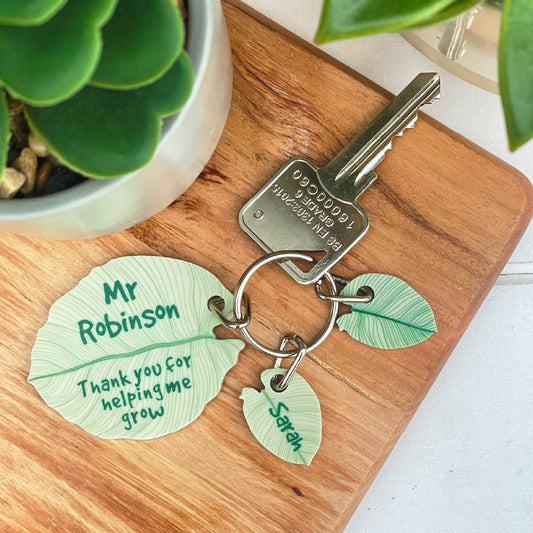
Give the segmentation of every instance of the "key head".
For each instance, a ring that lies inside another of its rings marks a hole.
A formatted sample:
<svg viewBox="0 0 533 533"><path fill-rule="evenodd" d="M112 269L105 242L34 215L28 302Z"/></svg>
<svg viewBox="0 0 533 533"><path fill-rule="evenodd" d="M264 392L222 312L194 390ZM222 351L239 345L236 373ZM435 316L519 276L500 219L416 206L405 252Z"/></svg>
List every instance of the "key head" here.
<svg viewBox="0 0 533 533"><path fill-rule="evenodd" d="M317 281L341 259L366 232L368 228L368 216L358 204L337 199L323 185L319 178L318 167L311 162L304 159L295 159L288 162L265 184L259 192L242 207L239 214L239 225L267 253L285 250L311 252L322 252L326 254L306 273L289 260L280 264L300 284L310 284Z"/></svg>

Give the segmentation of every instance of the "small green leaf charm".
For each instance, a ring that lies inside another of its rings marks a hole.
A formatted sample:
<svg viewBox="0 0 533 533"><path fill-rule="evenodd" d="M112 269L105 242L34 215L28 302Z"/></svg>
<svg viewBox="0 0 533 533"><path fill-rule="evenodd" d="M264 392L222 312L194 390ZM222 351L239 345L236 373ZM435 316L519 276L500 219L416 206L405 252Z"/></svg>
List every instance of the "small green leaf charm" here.
<svg viewBox="0 0 533 533"><path fill-rule="evenodd" d="M369 303L353 303L351 313L341 316L337 321L340 331L345 330L353 338L363 343L377 348L392 349L408 347L420 343L437 331L434 315L430 306L413 288L403 281L395 277L388 275L370 273L362 275L354 279L342 290L341 294L353 296L363 287L370 287L375 295Z"/></svg>
<svg viewBox="0 0 533 533"><path fill-rule="evenodd" d="M264 388L261 392L251 388L244 388L240 397L244 402L243 409L245 418L251 431L259 442L273 454L288 462L309 465L319 448L322 435L322 426L320 405L316 395L308 383L298 374L293 375L287 388L281 392L275 392L271 386L271 380L278 374L284 374L286 370L273 368L262 371L261 378Z"/></svg>
<svg viewBox="0 0 533 533"><path fill-rule="evenodd" d="M32 353L31 370L28 378L48 405L57 410L63 417L99 437L145 439L155 438L178 430L195 420L220 390L225 375L236 363L244 342L234 339L217 339L211 330L221 322L206 306L210 296L219 295L231 306L232 296L214 275L199 266L171 258L139 256L119 258L93 270L73 289L53 305L47 322L39 331Z"/></svg>

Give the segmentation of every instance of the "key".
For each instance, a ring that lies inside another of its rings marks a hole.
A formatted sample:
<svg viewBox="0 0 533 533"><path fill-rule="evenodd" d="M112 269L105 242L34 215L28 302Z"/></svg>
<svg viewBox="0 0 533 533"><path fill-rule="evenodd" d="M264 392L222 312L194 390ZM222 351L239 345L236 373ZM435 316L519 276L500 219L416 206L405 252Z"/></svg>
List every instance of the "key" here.
<svg viewBox="0 0 533 533"><path fill-rule="evenodd" d="M309 160L298 158L289 161L240 209L239 218L240 227L267 253L284 250L311 252L323 252L323 257L306 273L289 260L279 264L300 284L314 284L341 259L365 234L369 225L368 215L357 202L358 197L373 183L377 176L374 169L383 159L386 151L391 147L392 139L414 125L418 116L418 110L422 105L431 103L440 96L440 79L437 73L424 73L418 75L405 89L384 108L382 112L325 167L319 168Z"/></svg>

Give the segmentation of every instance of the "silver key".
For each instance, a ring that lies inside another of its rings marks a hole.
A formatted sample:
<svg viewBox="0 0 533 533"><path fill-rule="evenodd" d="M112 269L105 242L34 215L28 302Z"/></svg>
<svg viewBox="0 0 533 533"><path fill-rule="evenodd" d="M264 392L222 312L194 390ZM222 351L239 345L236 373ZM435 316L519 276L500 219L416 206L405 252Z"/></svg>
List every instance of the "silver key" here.
<svg viewBox="0 0 533 533"><path fill-rule="evenodd" d="M312 252L325 252L324 256L306 273L289 260L280 265L299 283L308 284L316 282L354 246L366 232L369 224L367 214L357 202L358 197L370 186L377 177L374 168L383 160L386 150L391 147L392 139L415 124L420 106L430 103L440 96L440 79L437 73L424 73L419 75L344 149L325 167L319 168L311 162L301 158L293 159L283 166L239 212L239 222L242 229L260 246L268 253L284 250Z"/></svg>

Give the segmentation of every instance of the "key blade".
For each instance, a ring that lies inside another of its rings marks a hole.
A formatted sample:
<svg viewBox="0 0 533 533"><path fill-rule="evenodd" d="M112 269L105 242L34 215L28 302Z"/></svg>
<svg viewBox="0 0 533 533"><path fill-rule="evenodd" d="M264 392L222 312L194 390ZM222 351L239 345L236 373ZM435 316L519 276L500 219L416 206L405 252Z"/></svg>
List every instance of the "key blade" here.
<svg viewBox="0 0 533 533"><path fill-rule="evenodd" d="M385 151L389 148L394 137L402 134L406 128L412 127L417 120L419 108L423 105L431 103L440 96L440 76L436 73L422 73L417 76L397 97L393 99L362 133L355 138L333 161L319 171L320 180L332 194L343 201L353 202L369 185L367 177L383 158Z"/></svg>

